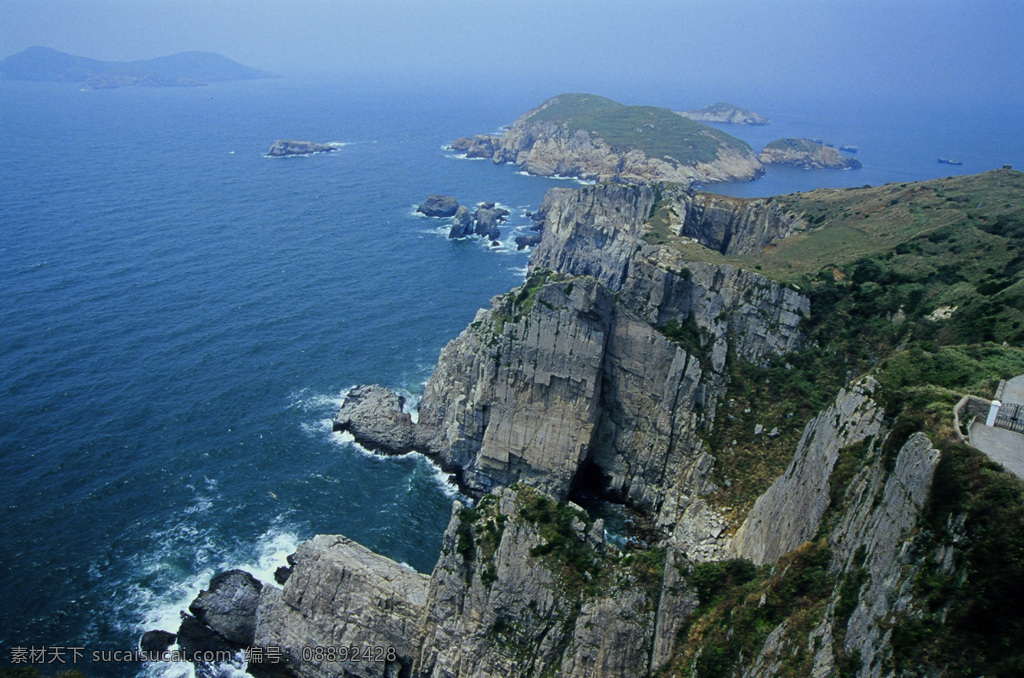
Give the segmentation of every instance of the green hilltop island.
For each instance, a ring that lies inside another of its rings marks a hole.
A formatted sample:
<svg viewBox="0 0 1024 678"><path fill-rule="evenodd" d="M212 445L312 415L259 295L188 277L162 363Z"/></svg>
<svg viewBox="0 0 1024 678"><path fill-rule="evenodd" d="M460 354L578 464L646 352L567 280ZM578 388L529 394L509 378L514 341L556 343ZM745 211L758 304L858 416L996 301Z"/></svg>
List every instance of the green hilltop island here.
<svg viewBox="0 0 1024 678"><path fill-rule="evenodd" d="M666 108L647 106L629 106L592 94L569 93L550 98L515 121L501 136L479 135L457 139L450 146L472 158L490 158L496 163L511 163L534 175L572 177L586 180L648 183L662 181L686 184L749 181L762 175L765 171L749 144L724 132L689 119Z"/></svg>
<svg viewBox="0 0 1024 678"><path fill-rule="evenodd" d="M93 89L108 89L126 86L201 86L216 82L270 78L275 76L260 70L241 65L225 56L216 53L192 51L151 59L126 62L104 61L69 54L45 47L32 47L0 60L0 78L11 80L64 82L80 82Z"/></svg>
<svg viewBox="0 0 1024 678"><path fill-rule="evenodd" d="M473 505L455 502L434 572L421 574L338 535L319 535L301 544L272 585L237 570L219 574L191 606L176 637L181 648L254 648L247 670L255 676L468 678L587 677L1024 676L1024 437L1018 415L1024 386L1024 174L1005 169L973 176L754 199L721 197L676 184L599 183L575 190L555 189L545 198L542 239L532 253L526 284L496 297L442 353L412 420L396 393L376 385L351 390L334 424L379 453L424 452L457 478Z"/></svg>

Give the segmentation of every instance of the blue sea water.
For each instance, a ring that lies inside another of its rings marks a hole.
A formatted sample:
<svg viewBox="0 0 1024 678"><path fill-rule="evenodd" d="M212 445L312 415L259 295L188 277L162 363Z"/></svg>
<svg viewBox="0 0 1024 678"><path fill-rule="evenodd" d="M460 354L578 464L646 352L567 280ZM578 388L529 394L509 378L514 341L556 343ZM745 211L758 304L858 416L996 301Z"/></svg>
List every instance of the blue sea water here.
<svg viewBox="0 0 1024 678"><path fill-rule="evenodd" d="M415 403L443 345L458 334L490 297L521 282L528 254L516 251L511 239L548 188L568 183L520 175L514 168L458 158L442 147L459 135L497 130L551 92L488 94L359 88L277 80L192 88L83 91L69 84L0 82L0 433L3 519L0 523L0 663L10 662L12 647L81 647L90 652L133 649L141 630L177 628L178 614L216 571L242 565L267 580L299 541L316 533L341 533L425 573L433 567L455 491L433 465L417 455L381 459L330 432L330 419L348 386L377 382L404 392ZM1024 163L1018 111L955 109L922 118L919 111L801 105L780 101L763 110L776 120L770 128L721 127L759 146L779 136L818 136L860 146L863 171L812 173L774 168L759 182L715 188L736 195L759 195L811 188L921 179ZM414 207L431 192L453 194L464 204L498 200L514 212L500 249L475 240L449 241L446 222L415 216ZM333 153L279 160L263 156L276 137L344 143ZM98 664L82 668L97 676L172 673L185 667ZM935 165L939 155L961 157L963 167Z"/></svg>

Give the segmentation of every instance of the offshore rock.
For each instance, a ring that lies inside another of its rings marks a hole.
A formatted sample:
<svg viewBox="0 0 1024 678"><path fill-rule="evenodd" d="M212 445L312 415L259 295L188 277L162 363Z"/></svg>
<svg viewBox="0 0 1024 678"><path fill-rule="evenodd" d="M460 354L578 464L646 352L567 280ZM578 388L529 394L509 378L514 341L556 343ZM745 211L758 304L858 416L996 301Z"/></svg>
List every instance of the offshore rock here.
<svg viewBox="0 0 1024 678"><path fill-rule="evenodd" d="M475 224L474 233L483 236L492 241L500 239L500 233L497 225L500 218L502 218L501 212L508 212L491 207L482 206L476 210L474 216Z"/></svg>
<svg viewBox="0 0 1024 678"><path fill-rule="evenodd" d="M472 137L463 137L452 142L451 146L452 150L460 151L465 153L467 158L493 158L499 147L499 137L491 135L476 135Z"/></svg>
<svg viewBox="0 0 1024 678"><path fill-rule="evenodd" d="M141 651L149 653L160 653L165 651L176 642L176 634L161 630L152 630L144 633L140 640L139 646Z"/></svg>
<svg viewBox="0 0 1024 678"><path fill-rule="evenodd" d="M356 441L374 450L395 454L402 454L410 451L415 443L415 431L411 416L404 411L405 399L392 391L377 385L353 387L348 393L333 421L333 430L350 432Z"/></svg>
<svg viewBox="0 0 1024 678"><path fill-rule="evenodd" d="M454 197L434 194L429 196L415 211L429 217L450 217L456 214L459 206L458 202Z"/></svg>
<svg viewBox="0 0 1024 678"><path fill-rule="evenodd" d="M197 620L214 631L226 640L240 646L245 646L252 643L255 631L255 615L262 583L247 572L237 569L221 573L211 579L208 591L202 591L190 605L189 610Z"/></svg>
<svg viewBox="0 0 1024 678"><path fill-rule="evenodd" d="M460 205L455 213L453 217L453 222L448 237L453 239L467 237L473 234L473 217L468 208L464 206Z"/></svg>
<svg viewBox="0 0 1024 678"><path fill-rule="evenodd" d="M299 155L307 155L315 153L329 152L337 149L333 145L321 144L308 141L284 140L276 140L266 154L272 157L279 157Z"/></svg>
<svg viewBox="0 0 1024 678"><path fill-rule="evenodd" d="M859 160L845 156L834 148L806 139L796 139L789 138L770 142L757 157L761 163L766 164L788 165L808 169L856 169L862 166Z"/></svg>
<svg viewBox="0 0 1024 678"><path fill-rule="evenodd" d="M521 250L526 248L535 246L541 242L542 236L539 234L528 234L530 235L516 236L515 241L517 246L517 250Z"/></svg>

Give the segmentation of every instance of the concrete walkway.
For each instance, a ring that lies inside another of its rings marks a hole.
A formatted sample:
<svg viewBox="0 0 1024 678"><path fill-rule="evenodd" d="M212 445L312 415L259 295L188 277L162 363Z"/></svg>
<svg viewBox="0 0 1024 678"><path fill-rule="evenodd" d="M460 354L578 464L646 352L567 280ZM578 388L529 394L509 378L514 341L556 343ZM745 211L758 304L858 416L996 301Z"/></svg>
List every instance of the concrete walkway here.
<svg viewBox="0 0 1024 678"><path fill-rule="evenodd" d="M970 441L973 446L985 453L994 461L1001 464L1007 470L1020 478L1024 479L1024 435L1005 429L986 426L976 420L970 427ZM1007 382L1007 389L1011 383ZM1021 383L1024 387L1024 378ZM1024 401L1023 397L1018 403Z"/></svg>
<svg viewBox="0 0 1024 678"><path fill-rule="evenodd" d="M1007 403L1024 404L1024 375L1022 375L1006 381L1001 394L1001 403Z"/></svg>

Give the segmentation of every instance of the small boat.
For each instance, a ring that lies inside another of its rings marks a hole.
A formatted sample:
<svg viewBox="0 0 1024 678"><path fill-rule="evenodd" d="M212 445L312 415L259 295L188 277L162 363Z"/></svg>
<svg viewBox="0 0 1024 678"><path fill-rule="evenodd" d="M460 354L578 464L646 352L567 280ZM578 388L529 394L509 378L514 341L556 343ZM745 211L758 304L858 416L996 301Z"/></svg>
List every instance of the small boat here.
<svg viewBox="0 0 1024 678"><path fill-rule="evenodd" d="M859 150L858 146L850 145L839 146L839 150L851 153L857 153Z"/></svg>
<svg viewBox="0 0 1024 678"><path fill-rule="evenodd" d="M941 158L937 158L937 162L941 164L955 165L960 166L958 165L963 165L963 162L959 160L953 159Z"/></svg>

